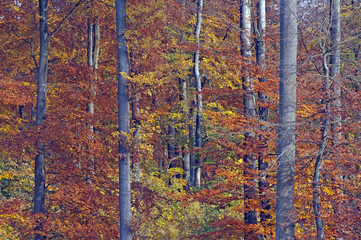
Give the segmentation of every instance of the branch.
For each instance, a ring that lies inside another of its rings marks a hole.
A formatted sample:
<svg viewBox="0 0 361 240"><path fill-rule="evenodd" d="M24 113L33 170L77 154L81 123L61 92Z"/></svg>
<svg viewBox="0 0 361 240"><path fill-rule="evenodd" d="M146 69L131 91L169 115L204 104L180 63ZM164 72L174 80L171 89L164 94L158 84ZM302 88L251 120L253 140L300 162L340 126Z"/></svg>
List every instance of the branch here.
<svg viewBox="0 0 361 240"><path fill-rule="evenodd" d="M170 165L172 161L177 160L179 158L181 158L183 161L183 157L182 156L178 156L174 158L169 161L166 173L168 174L168 170L170 169Z"/></svg>
<svg viewBox="0 0 361 240"><path fill-rule="evenodd" d="M58 32L67 19L69 19L78 7L84 2L86 1L84 0L80 0L74 7L62 20L56 28L49 34L49 38L50 38L57 32Z"/></svg>
<svg viewBox="0 0 361 240"><path fill-rule="evenodd" d="M11 28L12 32L19 38L26 43L28 43L30 45L31 57L33 59L36 69L38 69L38 65L34 54L33 51L33 41L35 37L36 27L37 26L35 20L34 21L34 25L33 34L31 40L32 41L29 41L21 37L15 30L13 26ZM34 17L35 19L35 14Z"/></svg>

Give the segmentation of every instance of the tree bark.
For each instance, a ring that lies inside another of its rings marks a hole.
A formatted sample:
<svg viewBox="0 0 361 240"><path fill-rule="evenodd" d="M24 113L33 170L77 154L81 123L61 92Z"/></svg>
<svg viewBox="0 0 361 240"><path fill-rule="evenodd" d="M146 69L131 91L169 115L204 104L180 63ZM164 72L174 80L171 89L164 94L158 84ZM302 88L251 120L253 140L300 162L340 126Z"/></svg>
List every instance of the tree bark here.
<svg viewBox="0 0 361 240"><path fill-rule="evenodd" d="M266 53L265 42L266 20L266 5L265 0L259 0L257 3L257 17L256 40L256 57L257 65L263 70L265 70L265 59ZM264 211L260 211L260 221L263 227L266 228L266 220L271 219L271 215L267 213L271 208L269 199L264 198L264 193L268 185L267 181L268 177L267 173L259 182L259 192L261 207ZM268 107L260 106L259 109L259 119L265 122L269 122L269 111ZM262 174L266 173L268 166L268 162L264 161L265 155L260 155L258 159L258 168ZM261 104L265 104L267 101L267 96L264 92L260 91L258 93L258 97L261 102ZM262 144L261 148L266 149L268 148L267 140L268 141L262 133L259 137ZM265 124L261 124L261 130L264 132L268 132L268 128ZM259 78L259 82L267 82L267 78Z"/></svg>
<svg viewBox="0 0 361 240"><path fill-rule="evenodd" d="M332 83L333 99L332 103L332 107L334 112L331 127L333 133L332 140L333 145L338 145L341 138L341 98L341 91L339 75L340 75L340 43L341 39L340 16L340 0L330 0L330 10L331 26L330 30L331 42L330 47L331 51L330 58L330 76Z"/></svg>
<svg viewBox="0 0 361 240"><path fill-rule="evenodd" d="M89 16L88 18L88 59L87 61L88 65L91 69L90 79L89 82L90 84L91 98L96 96L94 79L95 81L97 79L97 75L96 71L98 68L98 62L100 50L99 42L100 38L100 29L99 24L98 22L94 23L93 22ZM91 99L88 105L89 111L90 114L94 115L94 103L92 99ZM90 128L91 132L94 132L94 128L92 124L91 123Z"/></svg>
<svg viewBox="0 0 361 240"><path fill-rule="evenodd" d="M39 8L40 22L39 26L40 36L40 52L39 56L38 79L37 99L36 112L36 125L38 129L43 122L46 114L46 105L47 83L48 64L49 50L49 43L50 37L48 31L48 0L39 0ZM45 143L41 140L37 140L37 149L38 153L35 159L35 179L34 202L34 213L44 213L45 187ZM42 223L38 221L35 231L42 231ZM39 234L36 234L35 239L38 240L45 238Z"/></svg>
<svg viewBox="0 0 361 240"><path fill-rule="evenodd" d="M200 54L199 46L200 48L199 40L202 20L203 0L198 0L197 17L195 36L198 48L194 55L194 70L196 90L197 91L196 98L197 109L196 118L195 142L195 147L200 151L202 144L202 97L201 92L202 88L201 83L201 78L199 70L199 52ZM198 151L195 155L194 164L195 162L194 171L194 186L199 187L201 183L201 155Z"/></svg>
<svg viewBox="0 0 361 240"><path fill-rule="evenodd" d="M280 82L279 93L280 97L279 102L279 119L278 142L277 175L276 223L276 239L288 240L289 239L294 239L295 235L294 230L294 178L295 156L295 132L296 110L296 88L297 66L297 0L281 0L280 9Z"/></svg>
<svg viewBox="0 0 361 240"><path fill-rule="evenodd" d="M257 224L257 212L252 210L252 203L257 197L257 185L255 175L256 165L257 161L252 153L249 153L243 156L243 160L245 165L244 174L245 179L244 190L244 196L245 210L244 217L245 223L249 225L253 224L253 225ZM251 64L250 58L252 57L251 34L251 0L242 0L241 5L241 53L247 63ZM246 117L250 119L256 117L255 99L252 84L252 80L249 71L244 67L243 72L244 75L242 79L244 94L243 100L244 104L244 113ZM245 147L250 146L255 136L253 132L246 132L245 137ZM245 239L255 239L256 237L254 230L250 230L245 233Z"/></svg>
<svg viewBox="0 0 361 240"><path fill-rule="evenodd" d="M130 181L130 157L127 145L127 138L125 134L129 133L130 119L129 110L128 80L121 74L129 75L129 63L128 54L125 37L124 36L126 29L126 0L116 0L116 22L117 44L118 76L118 114L120 138L119 143L119 201L120 223L120 239L124 240L128 240L132 239L131 230L131 204Z"/></svg>
<svg viewBox="0 0 361 240"><path fill-rule="evenodd" d="M179 92L180 90L179 98L181 105L181 110L183 117L185 123L188 122L187 119L187 82L185 79L181 78L179 80ZM183 161L183 170L184 172L183 177L189 184L190 180L190 157L189 148L188 148L184 146L182 147ZM186 129L188 124L185 124L184 125L184 129ZM189 133L187 137L188 142L189 140Z"/></svg>
<svg viewBox="0 0 361 240"><path fill-rule="evenodd" d="M88 36L87 59L87 63L91 71L89 77L90 95L90 99L88 105L88 111L92 116L91 123L89 123L90 132L94 133L94 127L93 123L94 119L94 101L93 101L96 96L95 85L97 80L98 58L99 60L100 47L99 43L100 39L100 30L99 23L96 16L95 19L95 23L93 23L92 17L88 16ZM89 157L89 164L88 168L90 169L90 173L87 172L87 176L86 177L88 182L92 184L92 175L94 175L94 164L95 162L94 157ZM92 136L90 133L89 140Z"/></svg>

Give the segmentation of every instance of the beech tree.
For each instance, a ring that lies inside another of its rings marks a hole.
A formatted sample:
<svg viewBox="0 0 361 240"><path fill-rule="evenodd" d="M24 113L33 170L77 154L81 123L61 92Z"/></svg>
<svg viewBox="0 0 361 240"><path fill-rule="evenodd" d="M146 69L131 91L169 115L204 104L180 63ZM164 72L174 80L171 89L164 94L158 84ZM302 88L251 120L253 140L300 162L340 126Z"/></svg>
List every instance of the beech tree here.
<svg viewBox="0 0 361 240"><path fill-rule="evenodd" d="M197 5L197 19L195 33L195 37L197 45L197 49L194 55L194 71L196 91L197 91L196 98L196 103L197 107L196 116L195 141L195 146L197 149L197 151L200 151L202 144L202 95L201 76L199 70L199 63L200 45L199 41L202 22L203 0L198 0ZM201 183L201 153L199 152L195 154L194 167L194 172L193 170L194 175L193 180L194 181L193 186L199 187Z"/></svg>
<svg viewBox="0 0 361 240"><path fill-rule="evenodd" d="M278 140L277 173L277 190L276 213L276 239L294 239L294 211L295 157L295 135L296 105L297 101L296 96L297 58L297 0L281 0L280 9L280 76L279 99L279 117Z"/></svg>
<svg viewBox="0 0 361 240"><path fill-rule="evenodd" d="M120 223L120 239L125 240L131 239L131 205L130 182L130 157L128 148L127 135L129 133L130 121L129 108L128 81L126 78L129 74L129 65L128 52L126 44L125 33L127 26L126 21L127 17L126 10L126 0L116 0L116 23L117 45L118 79L118 112L120 140L119 141L119 201Z"/></svg>
<svg viewBox="0 0 361 240"><path fill-rule="evenodd" d="M39 15L41 16L39 22L40 45L39 60L39 65L37 67L38 82L36 112L36 126L40 127L46 117L47 85L49 50L49 45L50 39L62 26L66 20L70 17L83 1L83 0L78 2L68 15L66 15L55 29L49 33L48 26L48 0L39 0ZM43 140L37 140L37 149L38 153L35 159L35 177L34 200L34 213L44 213L45 187L45 144ZM40 219L35 230L40 232L42 229L42 224ZM44 237L39 234L37 234L34 239L43 239ZM41 129L39 129L40 133Z"/></svg>
<svg viewBox="0 0 361 240"><path fill-rule="evenodd" d="M333 95L332 107L334 112L331 126L333 133L333 144L338 145L341 138L341 95L340 68L341 38L340 15L340 0L330 0L330 15L331 23L330 32L331 42L330 47L331 51L330 58L330 75L332 83L332 87Z"/></svg>
<svg viewBox="0 0 361 240"><path fill-rule="evenodd" d="M284 94L292 86L296 67L287 72L288 61L285 47L295 47L285 43L294 30L288 35L282 30L281 102L278 199L275 192L276 180L278 114L279 52L279 5L277 1L254 1L241 1L250 4L250 17L242 19L239 1L215 0L203 1L201 32L198 45L195 33L199 0L161 1L157 0L121 2L123 30L119 30L123 43L117 44L115 1L88 1L51 37L46 100L46 119L38 127L34 126L37 83L37 67L40 51L38 2L25 0L13 1L0 0L0 191L0 239L34 239L34 235L48 239L119 239L122 233L126 239L273 239L278 228L277 239L293 239L291 226L294 222L294 239L317 239L317 229L325 237L359 239L361 235L360 162L360 104L361 94L359 82L360 9L356 1L347 0L342 3L340 27L343 41L336 44L331 43L331 23L330 0L310 0L298 6L299 42L297 57L297 101L295 145L293 131L295 120L288 122L294 115L295 92ZM46 145L46 184L44 213L33 214L34 183L33 172L37 141ZM62 21L78 0L66 1L48 1L49 35ZM201 187L191 187L190 171L195 169L193 158L191 169L188 155L202 154ZM194 147L197 118L197 96L202 93L201 149ZM339 44L341 57L338 76L331 77L331 58ZM137 177L131 177L131 202L129 198L128 159L132 159ZM195 81L195 52L199 52L198 64L201 92ZM115 52L118 47L124 59L118 71ZM119 114L127 124L127 114L133 114L130 123L119 128ZM340 131L333 128L338 113L343 118ZM333 92L334 83L340 86L342 94L338 96ZM96 29L98 23L101 30L101 41L97 44ZM118 105L117 77L120 78L120 109ZM251 27L240 26L240 20L251 21ZM267 32L264 28L264 6L267 12ZM249 56L239 54L241 43L251 44L240 52ZM179 156L178 149L183 152L183 173ZM342 103L339 110L335 104L338 97ZM101 55L97 57L96 45L101 48ZM295 157L293 190L293 156ZM340 132L342 138L333 138ZM283 1L283 11L288 9ZM129 110L128 99L133 104ZM291 112L291 117L281 117ZM166 170L174 162L174 168ZM140 182L138 168L142 174Z"/></svg>
<svg viewBox="0 0 361 240"><path fill-rule="evenodd" d="M265 0L259 0L257 3L257 22L255 30L256 40L256 60L259 67L264 71L266 70L265 60L266 56L266 44L265 40L266 30L266 4ZM265 158L267 153L267 150L266 153L261 153L258 159L258 169L262 172L263 176L259 181L259 191L261 207L264 211L261 211L260 216L260 221L264 228L266 228L266 221L271 218L270 214L264 212L270 210L270 200L265 197L265 192L267 191L268 181L269 174L265 173L268 171L269 165ZM258 109L258 115L260 119L266 123L269 121L269 107L262 105ZM261 123L261 129L264 133L259 136L262 145L261 148L266 149L268 148L267 141L269 140L264 136L269 130L267 126ZM267 94L262 90L258 92L258 97L261 104L267 104ZM259 78L259 82L264 83L268 81L266 77Z"/></svg>
<svg viewBox="0 0 361 240"><path fill-rule="evenodd" d="M39 56L38 79L37 101L36 110L36 124L39 128L44 120L46 112L46 102L47 82L48 66L49 48L49 44L50 38L48 30L48 0L39 0L39 15L41 16L39 25L40 29L40 52ZM44 213L45 185L45 143L41 140L37 142L39 152L36 156L35 161L35 180L34 203L34 213ZM38 222L35 230L40 231L42 230L42 223ZM44 239L40 234L37 234L35 238L37 240Z"/></svg>
<svg viewBox="0 0 361 240"><path fill-rule="evenodd" d="M253 153L249 153L243 156L245 166L244 175L246 180L244 186L244 193L245 211L244 218L246 224L257 224L257 211L251 210L252 206L251 202L257 198L257 184L255 180L254 174L257 162ZM251 35L251 0L243 0L241 4L241 54L247 64L251 63L252 52ZM244 115L251 121L256 115L255 97L253 92L252 79L248 70L244 66L243 73L242 82L244 93L243 101L244 105ZM255 138L255 134L252 130L245 133L245 146L250 146ZM254 231L251 231L245 235L245 239L255 239Z"/></svg>

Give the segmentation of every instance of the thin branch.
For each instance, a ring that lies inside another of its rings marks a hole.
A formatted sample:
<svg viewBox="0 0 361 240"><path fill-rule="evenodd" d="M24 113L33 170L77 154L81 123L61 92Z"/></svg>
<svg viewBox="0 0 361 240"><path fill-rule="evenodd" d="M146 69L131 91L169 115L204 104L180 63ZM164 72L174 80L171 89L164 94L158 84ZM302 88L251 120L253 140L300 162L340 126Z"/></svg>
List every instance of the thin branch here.
<svg viewBox="0 0 361 240"><path fill-rule="evenodd" d="M29 44L30 46L31 55L30 55L34 62L36 69L38 69L38 65L33 51L33 41L35 37L36 30L36 26L37 26L35 22L35 14L34 17L34 23L33 34L31 40L31 41L25 39L20 36L15 30L13 26L11 28L12 32L19 38L24 42Z"/></svg>
<svg viewBox="0 0 361 240"><path fill-rule="evenodd" d="M56 28L49 34L49 38L51 38L55 33L59 31L62 26L67 20L68 19L69 19L78 7L84 2L86 1L84 0L80 0L68 14L64 17Z"/></svg>
<svg viewBox="0 0 361 240"><path fill-rule="evenodd" d="M178 156L174 158L169 161L168 166L166 172L168 175L168 171L170 168L171 162L180 158L183 160L183 157L182 156Z"/></svg>

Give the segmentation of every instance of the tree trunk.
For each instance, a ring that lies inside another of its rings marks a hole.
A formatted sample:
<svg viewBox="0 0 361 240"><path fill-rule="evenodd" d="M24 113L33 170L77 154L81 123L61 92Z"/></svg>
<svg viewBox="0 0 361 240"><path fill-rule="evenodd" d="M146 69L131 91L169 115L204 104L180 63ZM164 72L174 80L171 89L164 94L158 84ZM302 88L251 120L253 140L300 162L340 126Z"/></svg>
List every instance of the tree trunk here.
<svg viewBox="0 0 361 240"><path fill-rule="evenodd" d="M36 124L39 129L37 130L41 131L40 126L43 122L46 114L46 104L47 82L48 63L49 51L49 41L50 37L48 31L48 0L39 0L39 8L40 22L39 26L40 36L40 52L39 57L38 80L37 98L36 113ZM37 149L38 153L35 159L35 179L34 202L34 213L44 213L45 187L45 143L41 140L37 140ZM42 223L38 222L35 230L40 231L42 230ZM45 238L39 234L36 234L35 239L38 240Z"/></svg>
<svg viewBox="0 0 361 240"><path fill-rule="evenodd" d="M91 69L92 73L91 73L89 82L90 84L91 98L96 96L94 79L95 81L97 79L97 75L96 71L98 68L98 61L100 50L99 44L100 36L100 29L99 24L98 22L94 23L92 21L89 16L88 21L88 62L87 60L88 65ZM90 114L94 115L94 103L92 99L91 99L88 105L89 111ZM91 123L90 128L91 132L94 132L94 128L92 124Z"/></svg>
<svg viewBox="0 0 361 240"><path fill-rule="evenodd" d="M259 0L257 4L257 18L256 41L256 60L259 67L263 70L265 70L265 56L266 52L265 45L266 16L266 5L265 0ZM267 199L264 197L266 189L268 186L267 180L269 176L266 174L259 182L259 192L261 207L264 211L260 211L260 222L265 229L267 220L271 219L271 215L265 212L269 211L271 208L269 199ZM262 175L265 174L268 168L268 162L264 161L265 155L260 155L258 159L258 168ZM268 122L269 118L268 107L260 106L259 109L259 118L264 122ZM258 97L262 104L265 104L267 100L267 96L263 91L258 92ZM267 140L262 133L259 137L262 144L261 148L266 149L268 148ZM261 124L261 130L264 132L268 132L268 126ZM267 78L259 78L259 82L267 82Z"/></svg>
<svg viewBox="0 0 361 240"><path fill-rule="evenodd" d="M340 98L341 96L340 77L339 79L340 71L340 43L341 39L340 18L340 0L330 0L330 7L331 29L330 27L331 42L330 47L332 51L330 57L330 77L332 82L332 86L333 96L332 107L334 112L331 127L333 133L332 137L332 141L333 145L338 145L341 138L341 102Z"/></svg>
<svg viewBox="0 0 361 240"><path fill-rule="evenodd" d="M98 62L100 50L99 42L100 40L100 29L99 24L96 17L94 24L91 16L88 16L88 38L87 59L87 63L91 71L89 79L90 91L90 100L88 104L88 110L92 117L92 121L94 121L94 104L93 99L96 97L95 84L97 80L97 76ZM90 184L92 181L92 175L94 175L94 157L89 157L89 164L90 174L87 173L86 179ZM91 132L94 133L94 128L93 123L90 123L89 126ZM91 133L88 139L92 139Z"/></svg>
<svg viewBox="0 0 361 240"><path fill-rule="evenodd" d="M195 36L198 48L194 55L194 70L196 90L197 91L196 98L197 109L196 118L195 142L195 147L197 148L197 152L195 155L194 164L195 162L194 171L194 186L199 187L201 180L201 167L200 169L201 161L201 155L200 151L202 144L202 111L201 78L199 71L199 52L200 54L199 48L200 46L199 41L202 19L203 4L203 0L198 0L197 17Z"/></svg>
<svg viewBox="0 0 361 240"><path fill-rule="evenodd" d="M324 240L324 223L321 217L321 209L319 195L320 177L320 173L322 166L322 162L326 153L327 148L328 136L330 121L330 80L329 69L327 61L327 55L323 49L323 66L325 78L324 87L325 98L324 101L326 103L325 112L326 115L323 121L321 142L320 140L318 154L316 160L312 186L313 188L313 205L317 234L317 240Z"/></svg>
<svg viewBox="0 0 361 240"><path fill-rule="evenodd" d="M179 80L179 92L180 90L179 98L181 105L182 110L181 110L183 117L182 116L184 122L187 122L187 82L185 79L181 78ZM190 178L190 157L189 148L185 147L182 147L183 161L183 170L184 172L183 177L189 184ZM188 124L184 124L184 129L186 129ZM189 140L189 133L187 137L187 140Z"/></svg>
<svg viewBox="0 0 361 240"><path fill-rule="evenodd" d="M126 30L126 0L116 0L116 23L118 62L118 113L120 137L119 146L119 201L120 223L120 239L125 240L129 240L132 238L131 231L131 204L130 181L130 160L129 151L127 145L127 138L123 133L128 134L130 124L129 107L128 81L122 74L129 75L129 64L128 53L124 34Z"/></svg>
<svg viewBox="0 0 361 240"><path fill-rule="evenodd" d="M279 93L280 97L279 102L279 121L278 144L277 173L277 184L276 217L276 239L288 240L289 239L294 239L294 178L295 156L295 132L296 110L296 101L297 103L296 92L297 62L297 0L281 0L280 9L280 84Z"/></svg>
<svg viewBox="0 0 361 240"><path fill-rule="evenodd" d="M243 160L245 165L244 174L245 179L244 190L244 198L245 208L244 219L246 224L251 225L257 224L257 212L252 210L252 202L257 198L257 185L255 175L256 165L257 161L252 153L249 153L243 156ZM241 7L241 54L247 63L251 63L250 58L252 57L251 34L251 0L242 0ZM255 99L252 84L252 80L249 73L245 67L243 70L244 75L242 79L244 92L243 103L244 101L244 113L246 117L250 119L256 117ZM250 146L254 140L254 133L248 131L245 135L245 147ZM256 239L255 231L251 230L245 233L245 239Z"/></svg>

